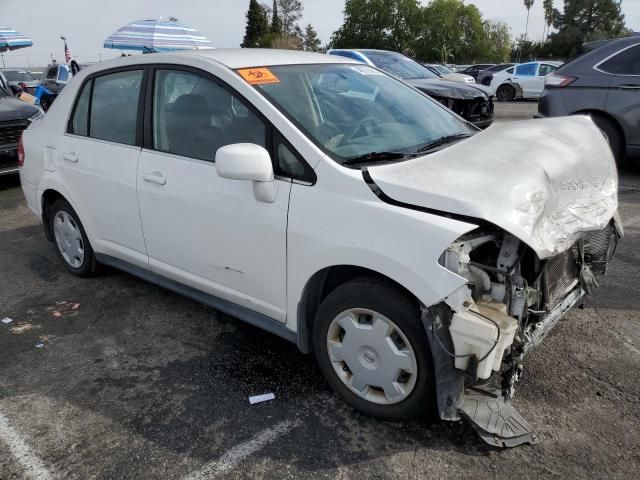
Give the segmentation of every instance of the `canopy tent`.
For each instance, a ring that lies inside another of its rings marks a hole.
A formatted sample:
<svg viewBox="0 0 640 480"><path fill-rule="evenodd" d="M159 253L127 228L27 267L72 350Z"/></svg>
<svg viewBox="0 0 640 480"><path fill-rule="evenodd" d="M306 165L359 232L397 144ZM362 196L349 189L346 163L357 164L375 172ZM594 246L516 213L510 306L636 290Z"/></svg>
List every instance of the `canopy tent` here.
<svg viewBox="0 0 640 480"><path fill-rule="evenodd" d="M156 19L137 20L121 28L106 39L103 45L105 48L140 51L147 53L152 52L165 52L170 51L213 48L210 41L203 35L187 25L180 23L175 19L164 20Z"/></svg>

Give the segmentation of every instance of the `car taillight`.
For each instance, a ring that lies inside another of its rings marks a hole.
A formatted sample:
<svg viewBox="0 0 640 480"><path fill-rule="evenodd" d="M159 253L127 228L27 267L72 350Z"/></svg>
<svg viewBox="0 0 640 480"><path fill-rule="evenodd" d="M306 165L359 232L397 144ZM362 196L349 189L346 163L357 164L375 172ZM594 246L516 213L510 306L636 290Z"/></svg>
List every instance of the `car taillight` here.
<svg viewBox="0 0 640 480"><path fill-rule="evenodd" d="M22 136L21 136L18 142L17 151L18 159L18 163L19 167L23 167L25 158L25 155Z"/></svg>
<svg viewBox="0 0 640 480"><path fill-rule="evenodd" d="M574 82L578 78L570 76L562 75L557 73L553 73L545 77L545 87L565 87L569 85Z"/></svg>

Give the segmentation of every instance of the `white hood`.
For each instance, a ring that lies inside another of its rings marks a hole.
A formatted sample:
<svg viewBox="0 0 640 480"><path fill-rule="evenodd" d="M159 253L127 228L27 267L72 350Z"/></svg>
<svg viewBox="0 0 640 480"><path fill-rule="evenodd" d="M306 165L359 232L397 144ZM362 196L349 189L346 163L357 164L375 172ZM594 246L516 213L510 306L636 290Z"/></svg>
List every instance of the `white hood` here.
<svg viewBox="0 0 640 480"><path fill-rule="evenodd" d="M524 241L542 258L550 257L566 250L586 232L601 230L609 223L617 209L617 171L611 151L602 134L588 116L573 116L496 124L484 131L437 152L421 157L389 165L368 167L371 177L387 196L402 203L483 219L500 227Z"/></svg>

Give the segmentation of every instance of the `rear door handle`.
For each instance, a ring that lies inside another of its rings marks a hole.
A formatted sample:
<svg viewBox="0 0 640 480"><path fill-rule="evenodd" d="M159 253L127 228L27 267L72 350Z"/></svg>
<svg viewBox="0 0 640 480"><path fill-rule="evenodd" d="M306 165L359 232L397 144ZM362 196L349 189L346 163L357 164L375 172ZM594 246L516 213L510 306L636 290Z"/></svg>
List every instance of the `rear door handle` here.
<svg viewBox="0 0 640 480"><path fill-rule="evenodd" d="M67 152L63 154L63 159L66 161L73 163L77 163L78 161L78 157L75 152Z"/></svg>
<svg viewBox="0 0 640 480"><path fill-rule="evenodd" d="M160 185L165 185L166 183L166 178L159 172L149 172L143 174L143 180L148 182L153 183Z"/></svg>

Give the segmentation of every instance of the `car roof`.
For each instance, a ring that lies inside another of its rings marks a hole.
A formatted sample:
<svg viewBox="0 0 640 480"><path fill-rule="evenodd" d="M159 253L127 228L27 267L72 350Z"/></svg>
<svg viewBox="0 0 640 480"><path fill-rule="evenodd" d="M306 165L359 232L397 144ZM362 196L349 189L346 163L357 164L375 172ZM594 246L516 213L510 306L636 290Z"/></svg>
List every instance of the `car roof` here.
<svg viewBox="0 0 640 480"><path fill-rule="evenodd" d="M100 71L106 66L112 68L116 66L143 63L161 63L174 62L180 58L195 57L212 61L233 69L264 66L310 64L361 63L354 60L342 57L316 53L291 50L230 48L231 49L208 49L161 53L155 53L143 55L136 55L121 57L89 67L94 72L96 66ZM154 61L150 62L151 57Z"/></svg>
<svg viewBox="0 0 640 480"><path fill-rule="evenodd" d="M570 60L561 67L557 72L593 73L593 66L610 56L623 49L640 43L640 36L636 35L607 41L601 45L577 56Z"/></svg>

